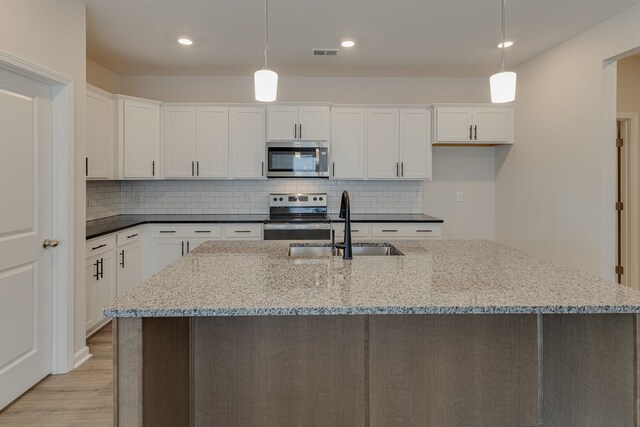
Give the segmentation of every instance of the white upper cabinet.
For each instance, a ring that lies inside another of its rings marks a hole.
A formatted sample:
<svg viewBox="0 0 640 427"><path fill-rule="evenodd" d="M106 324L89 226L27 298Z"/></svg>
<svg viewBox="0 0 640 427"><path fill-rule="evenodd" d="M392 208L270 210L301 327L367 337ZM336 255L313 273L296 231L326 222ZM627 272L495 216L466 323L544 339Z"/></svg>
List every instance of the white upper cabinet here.
<svg viewBox="0 0 640 427"><path fill-rule="evenodd" d="M190 178L195 176L195 167L196 151L195 147L196 133L196 109L191 107L163 107L163 170L165 178Z"/></svg>
<svg viewBox="0 0 640 427"><path fill-rule="evenodd" d="M85 165L85 174L88 179L108 179L113 178L113 155L114 151L113 124L113 100L110 94L87 84L86 95L86 125L87 143Z"/></svg>
<svg viewBox="0 0 640 427"><path fill-rule="evenodd" d="M372 108L367 110L367 178L372 179L397 179L418 180L431 179L432 158L431 151L431 112L423 108Z"/></svg>
<svg viewBox="0 0 640 427"><path fill-rule="evenodd" d="M373 108L367 110L367 130L368 160L367 165L369 179L392 179L399 178L399 109L395 108Z"/></svg>
<svg viewBox="0 0 640 427"><path fill-rule="evenodd" d="M432 179L432 174L431 121L431 112L421 108L415 109L407 109L400 109L400 136L399 140L400 144L400 178L417 180Z"/></svg>
<svg viewBox="0 0 640 427"><path fill-rule="evenodd" d="M265 163L266 154L265 153L266 146L265 137L265 108L261 107L235 107L229 109L229 172L231 178L248 179L257 179L266 178Z"/></svg>
<svg viewBox="0 0 640 427"><path fill-rule="evenodd" d="M124 98L118 100L119 122L119 144L121 160L121 179L160 179L160 103L156 101Z"/></svg>
<svg viewBox="0 0 640 427"><path fill-rule="evenodd" d="M331 114L331 150L332 162L330 172L330 179L365 179L365 109L361 108L333 108Z"/></svg>
<svg viewBox="0 0 640 427"><path fill-rule="evenodd" d="M227 178L229 175L228 147L229 137L229 109L225 107L198 107L196 111L196 173L199 178Z"/></svg>
<svg viewBox="0 0 640 427"><path fill-rule="evenodd" d="M163 177L168 178L228 178L228 108L220 107L164 106L163 111Z"/></svg>
<svg viewBox="0 0 640 427"><path fill-rule="evenodd" d="M513 107L462 107L436 107L436 118L435 122L436 132L435 138L437 143L473 143L509 144L513 143Z"/></svg>
<svg viewBox="0 0 640 427"><path fill-rule="evenodd" d="M287 106L276 105L267 107L267 141L290 141L294 140L313 141L328 141L330 132L330 108L327 106Z"/></svg>

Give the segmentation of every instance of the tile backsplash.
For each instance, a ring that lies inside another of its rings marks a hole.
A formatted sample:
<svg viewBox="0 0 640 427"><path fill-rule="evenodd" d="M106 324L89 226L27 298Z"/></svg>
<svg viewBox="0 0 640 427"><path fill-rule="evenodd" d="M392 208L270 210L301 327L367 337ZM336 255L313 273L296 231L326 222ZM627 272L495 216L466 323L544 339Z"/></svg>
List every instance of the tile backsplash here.
<svg viewBox="0 0 640 427"><path fill-rule="evenodd" d="M97 219L118 214L268 214L268 193L307 192L322 192L328 194L329 212L338 212L342 190L349 191L353 213L422 213L423 181L336 181L324 179L271 179L263 181L87 181L87 220Z"/></svg>

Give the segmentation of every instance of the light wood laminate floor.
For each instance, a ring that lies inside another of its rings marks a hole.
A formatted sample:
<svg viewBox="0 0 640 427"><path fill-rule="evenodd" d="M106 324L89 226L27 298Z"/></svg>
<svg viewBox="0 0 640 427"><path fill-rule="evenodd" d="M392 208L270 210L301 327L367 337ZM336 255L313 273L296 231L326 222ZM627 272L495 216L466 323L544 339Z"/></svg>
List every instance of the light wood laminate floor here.
<svg viewBox="0 0 640 427"><path fill-rule="evenodd" d="M6 408L0 414L0 426L83 426L100 427L113 425L113 381L112 336L111 325L107 327L91 338L88 343L92 357L80 367L65 375L52 375L47 377Z"/></svg>

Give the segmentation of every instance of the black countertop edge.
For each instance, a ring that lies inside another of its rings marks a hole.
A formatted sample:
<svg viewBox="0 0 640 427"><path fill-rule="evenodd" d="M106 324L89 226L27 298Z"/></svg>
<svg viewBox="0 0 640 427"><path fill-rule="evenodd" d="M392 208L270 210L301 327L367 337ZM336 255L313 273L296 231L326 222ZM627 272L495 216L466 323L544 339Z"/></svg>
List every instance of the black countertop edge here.
<svg viewBox="0 0 640 427"><path fill-rule="evenodd" d="M170 214L133 214L131 215L117 215L86 222L86 240L92 239L140 225L147 224L157 224L180 223L184 224L195 223L263 223L268 214L196 214L192 215ZM358 223L442 223L445 221L427 215L419 214L352 214L351 222ZM330 218L331 222L345 222L334 213Z"/></svg>

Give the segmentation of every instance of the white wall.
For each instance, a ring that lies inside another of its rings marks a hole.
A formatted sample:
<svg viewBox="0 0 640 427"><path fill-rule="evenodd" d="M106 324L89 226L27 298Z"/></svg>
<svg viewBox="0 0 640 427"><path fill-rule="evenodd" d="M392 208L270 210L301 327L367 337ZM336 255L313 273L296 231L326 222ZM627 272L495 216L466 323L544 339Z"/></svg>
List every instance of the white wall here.
<svg viewBox="0 0 640 427"><path fill-rule="evenodd" d="M94 61L87 59L86 62L86 75L87 83L91 84L104 90L111 93L121 93L121 79L119 75L109 69Z"/></svg>
<svg viewBox="0 0 640 427"><path fill-rule="evenodd" d="M454 239L495 239L495 147L433 147L433 180L424 182L424 211L436 217L445 219L445 227L443 227L443 238ZM456 192L463 192L463 201L456 202Z"/></svg>
<svg viewBox="0 0 640 427"><path fill-rule="evenodd" d="M4 51L73 79L75 86L75 137L76 183L75 188L76 218L85 218L85 189L84 172L85 144L85 54L86 50L85 35L85 4L79 0L3 0L0 4L0 50ZM76 312L74 321L75 325L74 350L79 351L85 347L84 313L85 301L84 270L85 250L85 224L80 220L75 223L75 274L74 287Z"/></svg>
<svg viewBox="0 0 640 427"><path fill-rule="evenodd" d="M640 47L640 4L590 29L518 67L518 88L515 125L516 145L510 149L498 147L496 162L496 237L498 241L607 278L614 278L615 232L614 202L615 146L612 142L615 137L615 64L606 66L602 61Z"/></svg>

